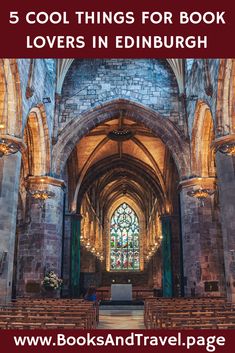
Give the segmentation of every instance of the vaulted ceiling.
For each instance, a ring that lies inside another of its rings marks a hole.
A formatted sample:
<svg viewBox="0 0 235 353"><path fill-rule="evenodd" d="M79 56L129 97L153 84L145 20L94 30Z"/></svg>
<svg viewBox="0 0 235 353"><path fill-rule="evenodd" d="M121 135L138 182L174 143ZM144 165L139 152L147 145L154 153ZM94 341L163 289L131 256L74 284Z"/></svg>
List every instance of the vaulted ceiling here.
<svg viewBox="0 0 235 353"><path fill-rule="evenodd" d="M81 203L84 193L88 192L91 186L95 184L96 193L99 200L103 203L102 207L109 208L113 202L125 194L132 198L135 203L142 209L145 210L150 199L157 199L165 207L168 198L167 181L171 157L169 151L160 138L155 136L150 129L128 117L121 116L104 123L95 128L79 141L70 160L70 170L76 171L74 177L73 191L71 191L71 198L74 194L76 200Z"/></svg>

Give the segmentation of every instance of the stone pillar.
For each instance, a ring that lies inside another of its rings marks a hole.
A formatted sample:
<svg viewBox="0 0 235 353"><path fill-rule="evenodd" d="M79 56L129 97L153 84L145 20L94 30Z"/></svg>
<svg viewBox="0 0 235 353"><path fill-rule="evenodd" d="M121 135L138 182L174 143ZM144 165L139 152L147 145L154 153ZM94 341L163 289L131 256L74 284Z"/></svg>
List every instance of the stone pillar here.
<svg viewBox="0 0 235 353"><path fill-rule="evenodd" d="M152 266L148 265L148 269L147 273L149 278L148 283L149 287L153 287L153 288L158 290L158 294L159 296L162 292L162 250L160 246L150 261L150 264L152 261ZM150 269L152 270L149 271L149 268Z"/></svg>
<svg viewBox="0 0 235 353"><path fill-rule="evenodd" d="M172 293L174 297L181 297L182 295L182 290L183 279L181 267L182 260L181 255L181 243L180 224L179 215L177 214L171 214L171 230L172 234L171 251L172 257L171 255L172 261Z"/></svg>
<svg viewBox="0 0 235 353"><path fill-rule="evenodd" d="M52 143L55 145L58 139L59 120L60 111L61 95L62 94L55 93L55 106L54 123L53 130Z"/></svg>
<svg viewBox="0 0 235 353"><path fill-rule="evenodd" d="M62 276L63 280L62 295L64 297L68 297L70 294L70 275L71 269L70 271L71 261L71 237L72 221L72 217L73 215L71 213L67 212L66 214L65 212L64 229L64 234L63 255L63 263Z"/></svg>
<svg viewBox="0 0 235 353"><path fill-rule="evenodd" d="M80 281L80 245L81 227L81 223L82 217L80 214L76 214L72 216L72 228L71 249L71 266L70 283L70 287L71 297L74 298L78 298L80 294L80 285L79 287Z"/></svg>
<svg viewBox="0 0 235 353"><path fill-rule="evenodd" d="M182 224L182 238L184 277L184 292L186 296L215 296L224 295L224 273L222 236L218 213L218 210L215 204L214 196L209 196L205 201L203 207L198 199L188 195L188 192L194 191L200 188L213 190L215 187L215 179L211 178L192 178L181 183L181 192L180 196Z"/></svg>
<svg viewBox="0 0 235 353"><path fill-rule="evenodd" d="M172 238L171 225L171 219L169 215L165 215L161 217L162 227L162 248L163 270L163 297L172 297L173 292L172 291L172 269L171 248L171 242Z"/></svg>
<svg viewBox="0 0 235 353"><path fill-rule="evenodd" d="M180 129L184 132L185 136L189 137L188 128L188 120L186 108L186 97L185 93L181 93L179 96L179 125Z"/></svg>
<svg viewBox="0 0 235 353"><path fill-rule="evenodd" d="M18 266L17 295L22 296L39 297L41 294L41 283L45 274L49 270L55 271L57 275L61 276L62 244L63 219L64 203L63 181L47 176L42 177L30 177L28 180L28 186L29 190L48 190L54 194L52 197L42 201L35 199L31 196L28 196L28 206L30 210L30 222L26 231L19 237L18 260Z"/></svg>
<svg viewBox="0 0 235 353"><path fill-rule="evenodd" d="M221 215L221 219L223 238L225 271L226 285L227 299L230 301L235 302L235 156L229 156L222 153L218 151L216 154L216 161L218 178L219 196ZM225 142L225 143L234 142L235 140L235 135L230 135L218 139L214 142L219 145ZM233 139L230 142L230 136Z"/></svg>
<svg viewBox="0 0 235 353"><path fill-rule="evenodd" d="M0 303L5 303L11 300L12 288L14 252L15 244L16 222L18 198L21 159L21 155L19 151L18 153L0 158Z"/></svg>

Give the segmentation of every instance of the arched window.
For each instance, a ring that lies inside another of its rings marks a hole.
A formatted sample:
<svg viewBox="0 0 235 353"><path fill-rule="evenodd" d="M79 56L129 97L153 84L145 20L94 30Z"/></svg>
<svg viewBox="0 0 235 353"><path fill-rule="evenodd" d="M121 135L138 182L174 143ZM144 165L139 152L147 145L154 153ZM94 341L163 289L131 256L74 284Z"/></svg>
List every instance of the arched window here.
<svg viewBox="0 0 235 353"><path fill-rule="evenodd" d="M139 270L140 266L139 245L139 221L137 215L129 205L123 202L116 210L113 214L111 219L110 232L110 256L111 270L129 270L127 271Z"/></svg>

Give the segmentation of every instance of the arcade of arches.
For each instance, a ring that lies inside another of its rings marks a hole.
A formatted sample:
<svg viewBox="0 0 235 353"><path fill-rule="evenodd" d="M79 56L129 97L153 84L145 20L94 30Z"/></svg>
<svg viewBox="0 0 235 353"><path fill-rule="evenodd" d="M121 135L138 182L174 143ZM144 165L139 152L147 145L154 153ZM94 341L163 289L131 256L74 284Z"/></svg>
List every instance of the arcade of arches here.
<svg viewBox="0 0 235 353"><path fill-rule="evenodd" d="M130 283L137 287L157 289L160 296L224 296L235 302L235 155L234 151L235 135L235 61L231 59L137 59L0 59L0 298L3 303L14 297L38 297L42 296L41 283L47 271L54 270L64 281L60 297L77 297L92 284L98 287L108 287L113 283Z"/></svg>

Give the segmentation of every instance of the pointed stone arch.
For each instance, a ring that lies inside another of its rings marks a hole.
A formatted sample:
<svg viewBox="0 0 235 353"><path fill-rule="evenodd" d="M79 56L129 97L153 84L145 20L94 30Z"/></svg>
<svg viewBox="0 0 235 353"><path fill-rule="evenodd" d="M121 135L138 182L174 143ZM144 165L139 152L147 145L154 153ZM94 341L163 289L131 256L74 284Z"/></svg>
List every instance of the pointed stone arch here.
<svg viewBox="0 0 235 353"><path fill-rule="evenodd" d="M46 113L43 104L39 104L30 110L24 131L24 139L27 146L27 149L24 154L23 157L25 171L28 175L35 176L44 176L49 174L50 170L50 140L47 121Z"/></svg>
<svg viewBox="0 0 235 353"><path fill-rule="evenodd" d="M21 137L22 127L22 115L21 92L20 81L17 63L16 59L0 59L0 122L1 126L0 133L6 135L10 135L18 137Z"/></svg>
<svg viewBox="0 0 235 353"><path fill-rule="evenodd" d="M142 123L147 127L151 129L156 136L160 137L162 141L166 144L172 154L173 158L178 170L180 176L183 177L190 175L189 150L189 144L177 128L170 120L163 118L157 113L152 110L134 102L122 99L118 99L104 104L89 111L72 120L61 133L53 150L53 161L52 170L55 175L61 176L68 158L78 141L91 130L102 123L120 115L129 117L137 121Z"/></svg>
<svg viewBox="0 0 235 353"><path fill-rule="evenodd" d="M207 177L215 177L215 168L214 159L215 161L214 149L211 148L212 142L214 139L214 126L211 111L208 105L205 102L201 101L196 106L194 122L192 134L191 148L192 158L192 173L194 176Z"/></svg>
<svg viewBox="0 0 235 353"><path fill-rule="evenodd" d="M217 105L216 114L216 124L217 134L220 135L231 134L235 132L235 59L221 59L220 63L218 81Z"/></svg>

